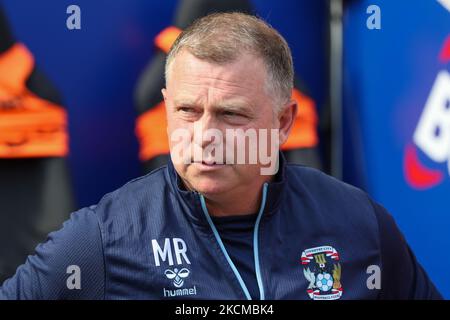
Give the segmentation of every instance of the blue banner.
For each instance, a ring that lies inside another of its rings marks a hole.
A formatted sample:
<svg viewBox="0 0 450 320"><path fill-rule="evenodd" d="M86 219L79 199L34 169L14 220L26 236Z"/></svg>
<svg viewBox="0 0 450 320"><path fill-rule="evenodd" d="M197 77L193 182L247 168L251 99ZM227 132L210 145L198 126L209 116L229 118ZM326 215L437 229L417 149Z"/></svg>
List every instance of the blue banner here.
<svg viewBox="0 0 450 320"><path fill-rule="evenodd" d="M443 295L450 299L450 255L446 252L450 246L450 20L450 0L390 1L364 1L348 1L344 11L344 151L345 157L344 179L365 189L393 215L417 257Z"/></svg>

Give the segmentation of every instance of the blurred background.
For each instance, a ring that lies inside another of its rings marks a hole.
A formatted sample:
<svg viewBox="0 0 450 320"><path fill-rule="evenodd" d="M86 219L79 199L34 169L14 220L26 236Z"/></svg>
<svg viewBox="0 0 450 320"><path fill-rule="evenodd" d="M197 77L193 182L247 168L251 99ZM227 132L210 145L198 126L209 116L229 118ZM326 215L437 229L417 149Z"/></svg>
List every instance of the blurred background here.
<svg viewBox="0 0 450 320"><path fill-rule="evenodd" d="M446 251L450 245L450 0L389 1L385 0L278 0L175 0L157 1L139 0L91 1L39 0L0 0L0 282L9 277L47 233L57 229L74 209L97 203L104 194L166 162L168 149L165 134L164 107L160 90L164 85L163 71L166 52L180 31L201 15L217 11L242 11L256 14L268 22L286 38L292 50L296 74L294 97L299 102L300 110L292 135L283 150L290 161L314 167L363 189L390 211L420 261L445 297L450 299L450 258ZM67 12L69 5L77 5L80 10L80 29L69 29L65 23L74 11Z"/></svg>

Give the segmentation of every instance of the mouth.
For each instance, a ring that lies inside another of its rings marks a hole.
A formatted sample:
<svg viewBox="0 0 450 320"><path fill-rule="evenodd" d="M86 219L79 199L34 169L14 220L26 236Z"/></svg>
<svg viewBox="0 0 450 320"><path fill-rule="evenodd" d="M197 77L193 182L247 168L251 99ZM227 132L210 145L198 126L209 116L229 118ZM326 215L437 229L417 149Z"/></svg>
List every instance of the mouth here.
<svg viewBox="0 0 450 320"><path fill-rule="evenodd" d="M222 168L226 166L226 164L220 163L216 163L218 162L211 160L212 161L205 160L201 160L203 161L194 161L192 164L197 168L204 171L209 171L216 170Z"/></svg>

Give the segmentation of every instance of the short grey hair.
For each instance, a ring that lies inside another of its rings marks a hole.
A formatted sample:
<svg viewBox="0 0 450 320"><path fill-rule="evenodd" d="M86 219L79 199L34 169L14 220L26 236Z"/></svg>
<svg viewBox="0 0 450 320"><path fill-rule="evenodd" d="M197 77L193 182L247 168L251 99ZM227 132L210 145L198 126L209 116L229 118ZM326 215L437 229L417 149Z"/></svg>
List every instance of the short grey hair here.
<svg viewBox="0 0 450 320"><path fill-rule="evenodd" d="M287 103L292 95L294 72L291 51L285 39L270 25L258 17L238 12L232 13L214 13L203 17L197 20L182 32L177 38L167 55L165 69L165 77L167 82L169 67L178 53L184 48L198 59L219 64L224 64L232 62L245 52L261 57L266 66L267 78L266 86L274 96L277 103Z"/></svg>

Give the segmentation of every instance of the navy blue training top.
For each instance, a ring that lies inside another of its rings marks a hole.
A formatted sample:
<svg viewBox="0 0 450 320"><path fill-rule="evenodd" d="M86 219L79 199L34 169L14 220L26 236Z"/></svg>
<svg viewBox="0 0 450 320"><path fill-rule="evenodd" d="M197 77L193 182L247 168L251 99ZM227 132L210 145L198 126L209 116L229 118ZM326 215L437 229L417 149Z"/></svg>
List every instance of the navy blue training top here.
<svg viewBox="0 0 450 320"><path fill-rule="evenodd" d="M253 233L257 214L250 214L248 215L229 216L219 217L212 217L214 224L218 231L227 251L241 275L253 299L260 299L260 296L257 281L255 274L255 262L253 254Z"/></svg>
<svg viewBox="0 0 450 320"><path fill-rule="evenodd" d="M0 288L0 299L262 299L304 299L322 300L345 299L438 299L442 297L414 255L391 215L364 192L313 169L296 165L287 164L281 155L280 169L274 179L263 186L260 206L253 226L251 247L247 231L245 238L238 241L232 240L238 234L226 232L219 221L217 230L208 212L203 195L180 188L180 179L171 163L131 182L104 197L97 205L84 208L72 214L61 230L51 233L46 242L38 246L34 255L29 256L13 277L5 281ZM379 285L373 285L368 270L381 270Z"/></svg>

